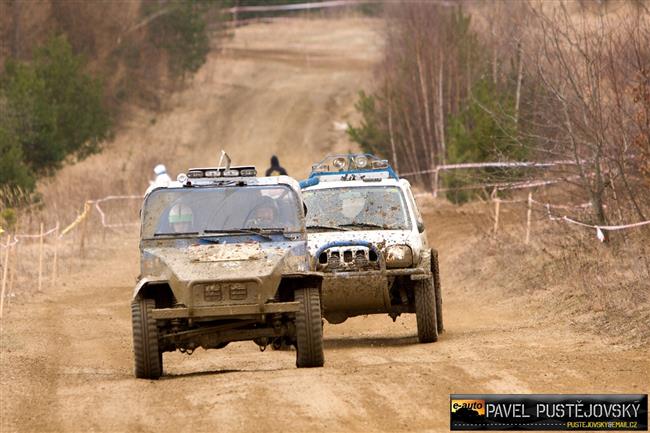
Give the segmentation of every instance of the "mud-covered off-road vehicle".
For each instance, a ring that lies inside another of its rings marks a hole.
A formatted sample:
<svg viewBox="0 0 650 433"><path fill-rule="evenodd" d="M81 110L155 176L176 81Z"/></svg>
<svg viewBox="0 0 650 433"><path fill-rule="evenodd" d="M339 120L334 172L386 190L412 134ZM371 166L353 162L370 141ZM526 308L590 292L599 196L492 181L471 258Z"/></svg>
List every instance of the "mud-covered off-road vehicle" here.
<svg viewBox="0 0 650 433"><path fill-rule="evenodd" d="M416 313L419 342L435 342L443 329L442 304L437 251L429 248L423 221L413 196L409 182L399 178L387 162L368 154L331 155L313 166L309 178L301 182L303 198L307 207L307 225L309 248L316 269L324 273L322 288L323 315L331 323L340 323L352 316L381 313L390 315L395 320L401 313Z"/></svg>
<svg viewBox="0 0 650 433"><path fill-rule="evenodd" d="M170 187L155 189L145 196L141 214L141 274L133 294L132 315L135 374L139 378L157 379L163 372L163 352L179 350L190 354L197 348L222 348L232 341L252 340L262 348L278 339L296 346L298 367L316 367L324 364L320 297L321 273L311 271L306 238L304 207L297 181L286 176L257 178L254 167L228 167L223 168L191 169Z"/></svg>

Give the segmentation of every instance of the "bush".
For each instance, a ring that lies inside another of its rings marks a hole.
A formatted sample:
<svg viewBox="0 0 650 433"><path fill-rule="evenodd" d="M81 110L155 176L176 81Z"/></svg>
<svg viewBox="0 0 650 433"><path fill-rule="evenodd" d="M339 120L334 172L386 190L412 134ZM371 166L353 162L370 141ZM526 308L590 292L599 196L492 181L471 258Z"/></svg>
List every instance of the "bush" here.
<svg viewBox="0 0 650 433"><path fill-rule="evenodd" d="M509 89L499 89L489 78L481 78L472 88L472 96L460 113L449 118L447 126L447 135L448 139L447 156L449 163L479 162L488 161L512 161L525 160L527 156L527 147L523 146L519 140L514 105L514 99ZM515 180L521 176L523 170L501 169L489 168L491 169L472 170L472 175L468 176L457 170L446 173L443 177L443 182L446 187L457 188L473 183L507 180ZM457 190L446 194L451 202L460 203L468 201L475 195L472 191Z"/></svg>
<svg viewBox="0 0 650 433"><path fill-rule="evenodd" d="M36 176L52 174L70 156L82 159L99 150L101 141L108 136L110 125L110 118L103 104L101 83L83 71L84 63L82 58L74 54L65 36L52 37L44 46L36 50L31 64L8 60L0 80L0 186L33 191Z"/></svg>
<svg viewBox="0 0 650 433"><path fill-rule="evenodd" d="M378 110L379 108L376 102L377 97L372 95L367 95L364 91L360 91L358 100L355 107L362 116L361 124L357 127L350 126L347 131L348 135L353 141L358 143L364 152L386 157L388 153L389 136L382 123L382 117Z"/></svg>

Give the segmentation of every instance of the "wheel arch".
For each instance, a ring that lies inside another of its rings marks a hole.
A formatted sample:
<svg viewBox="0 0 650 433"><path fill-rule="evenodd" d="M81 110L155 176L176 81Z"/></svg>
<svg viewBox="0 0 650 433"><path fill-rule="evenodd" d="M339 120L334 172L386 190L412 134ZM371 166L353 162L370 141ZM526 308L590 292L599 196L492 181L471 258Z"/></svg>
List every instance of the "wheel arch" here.
<svg viewBox="0 0 650 433"><path fill-rule="evenodd" d="M139 298L143 298L154 299L157 308L167 308L172 307L176 302L173 292L167 280L153 280L145 278L138 282L134 290L132 299L135 300Z"/></svg>
<svg viewBox="0 0 650 433"><path fill-rule="evenodd" d="M317 288L320 293L323 279L323 274L318 272L307 272L303 273L284 275L281 280L278 289L278 296L282 301L293 300L295 290L309 288Z"/></svg>

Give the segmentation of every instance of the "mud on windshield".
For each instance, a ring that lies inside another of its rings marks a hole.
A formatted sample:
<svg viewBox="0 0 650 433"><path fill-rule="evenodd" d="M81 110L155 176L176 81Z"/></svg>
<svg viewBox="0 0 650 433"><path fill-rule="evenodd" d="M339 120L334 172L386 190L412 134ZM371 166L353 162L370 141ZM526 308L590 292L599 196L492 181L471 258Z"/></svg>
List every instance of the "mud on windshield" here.
<svg viewBox="0 0 650 433"><path fill-rule="evenodd" d="M371 186L367 187L354 187L319 189L303 191L303 199L307 208L306 224L308 230L324 230L328 229L355 230L379 229L388 230L411 230L411 223L403 195L399 188L390 186Z"/></svg>
<svg viewBox="0 0 650 433"><path fill-rule="evenodd" d="M282 185L263 186L192 188L175 188L155 190L146 198L143 209L142 238L151 238L162 236L186 236L233 232L244 230L261 230L289 232L298 232L302 230L301 221L302 211L300 202L296 194L291 188Z"/></svg>

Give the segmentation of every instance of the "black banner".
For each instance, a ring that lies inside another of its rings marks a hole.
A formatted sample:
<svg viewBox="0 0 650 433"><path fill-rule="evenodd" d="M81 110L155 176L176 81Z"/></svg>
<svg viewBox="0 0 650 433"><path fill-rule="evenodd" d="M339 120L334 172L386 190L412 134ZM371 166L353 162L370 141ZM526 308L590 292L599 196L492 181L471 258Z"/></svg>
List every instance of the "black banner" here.
<svg viewBox="0 0 650 433"><path fill-rule="evenodd" d="M451 394L450 398L450 430L617 430L648 431L648 394L621 394Z"/></svg>

